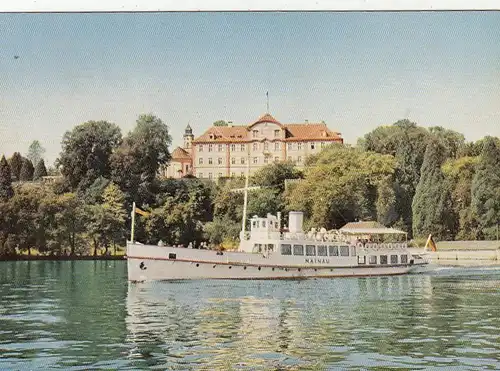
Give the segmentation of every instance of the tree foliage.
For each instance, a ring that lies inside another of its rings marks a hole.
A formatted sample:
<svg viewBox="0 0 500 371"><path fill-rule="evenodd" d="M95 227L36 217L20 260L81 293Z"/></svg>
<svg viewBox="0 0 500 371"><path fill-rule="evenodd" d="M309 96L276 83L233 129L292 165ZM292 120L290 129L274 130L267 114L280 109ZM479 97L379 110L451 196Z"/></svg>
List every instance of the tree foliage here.
<svg viewBox="0 0 500 371"><path fill-rule="evenodd" d="M34 167L30 159L24 158L23 161L20 173L20 178L18 178L22 181L33 181L34 169Z"/></svg>
<svg viewBox="0 0 500 371"><path fill-rule="evenodd" d="M415 237L425 237L432 233L437 239L448 239L452 237L454 220L452 212L451 197L450 191L445 185L445 179L441 167L446 158L446 150L443 144L437 140L433 140L428 145L426 150L419 183L416 190L412 205L413 215L413 232Z"/></svg>
<svg viewBox="0 0 500 371"><path fill-rule="evenodd" d="M7 201L13 196L14 192L12 186L11 172L10 167L7 161L3 155L0 161L0 201Z"/></svg>
<svg viewBox="0 0 500 371"><path fill-rule="evenodd" d="M481 238L492 239L496 238L496 230L497 226L500 222L500 148L497 142L494 138L488 137L485 139L481 155L478 161L471 188L472 193L471 208L473 218L477 220L478 226L476 238Z"/></svg>
<svg viewBox="0 0 500 371"><path fill-rule="evenodd" d="M122 138L120 129L117 125L104 121L88 121L65 133L62 143L62 151L57 162L62 174L68 183L72 190L85 189L101 176L106 178L110 177L111 170L110 163L110 156L121 143Z"/></svg>
<svg viewBox="0 0 500 371"><path fill-rule="evenodd" d="M9 163L11 171L11 175L13 179L13 180L17 181L20 179L20 175L21 169L23 162L23 158L19 152L14 152L13 156L10 158Z"/></svg>
<svg viewBox="0 0 500 371"><path fill-rule="evenodd" d="M34 170L33 176L33 180L37 181L38 180L42 179L43 177L47 176L47 170L45 166L45 163L43 159L41 159L37 164Z"/></svg>
<svg viewBox="0 0 500 371"><path fill-rule="evenodd" d="M32 163L33 164L38 164L41 159L42 161L45 150L41 144L38 140L34 140L30 145L28 149L28 153L27 157Z"/></svg>

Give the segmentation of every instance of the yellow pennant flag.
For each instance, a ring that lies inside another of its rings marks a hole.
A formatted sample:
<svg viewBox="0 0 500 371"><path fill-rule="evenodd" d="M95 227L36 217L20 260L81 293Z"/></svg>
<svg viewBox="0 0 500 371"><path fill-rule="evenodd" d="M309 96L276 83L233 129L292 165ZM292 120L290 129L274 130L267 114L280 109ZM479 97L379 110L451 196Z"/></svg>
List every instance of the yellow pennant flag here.
<svg viewBox="0 0 500 371"><path fill-rule="evenodd" d="M150 213L147 212L142 210L142 209L136 207L135 210L136 213L143 216L148 216Z"/></svg>
<svg viewBox="0 0 500 371"><path fill-rule="evenodd" d="M437 246L434 240L433 239L431 233L428 238L427 242L425 246L425 249L430 248L431 251L436 252L437 250Z"/></svg>

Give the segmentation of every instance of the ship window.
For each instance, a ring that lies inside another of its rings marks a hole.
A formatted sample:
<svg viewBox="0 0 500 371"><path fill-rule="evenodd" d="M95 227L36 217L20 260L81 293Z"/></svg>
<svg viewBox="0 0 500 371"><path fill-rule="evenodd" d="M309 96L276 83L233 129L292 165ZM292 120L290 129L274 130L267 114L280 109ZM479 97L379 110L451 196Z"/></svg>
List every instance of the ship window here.
<svg viewBox="0 0 500 371"><path fill-rule="evenodd" d="M375 256L371 255L373 256L369 256L369 264L377 264L377 256Z"/></svg>
<svg viewBox="0 0 500 371"><path fill-rule="evenodd" d="M406 255L401 255L401 264L407 264L408 260L408 256Z"/></svg>
<svg viewBox="0 0 500 371"><path fill-rule="evenodd" d="M316 250L314 245L306 245L306 256L316 256Z"/></svg>
<svg viewBox="0 0 500 371"><path fill-rule="evenodd" d="M328 246L329 254L329 256L338 256L339 254L338 246Z"/></svg>
<svg viewBox="0 0 500 371"><path fill-rule="evenodd" d="M388 263L388 256L386 255L380 255L380 264L384 265Z"/></svg>
<svg viewBox="0 0 500 371"><path fill-rule="evenodd" d="M366 256L358 256L358 264L366 264Z"/></svg>
<svg viewBox="0 0 500 371"><path fill-rule="evenodd" d="M257 223L258 222L254 221L252 223L252 228L257 228Z"/></svg>
<svg viewBox="0 0 500 371"><path fill-rule="evenodd" d="M349 256L349 246L340 246L340 256Z"/></svg>
<svg viewBox="0 0 500 371"><path fill-rule="evenodd" d="M303 245L294 245L293 248L293 255L304 255L304 249Z"/></svg>
<svg viewBox="0 0 500 371"><path fill-rule="evenodd" d="M176 254L174 253L169 253L169 259L176 259Z"/></svg>
<svg viewBox="0 0 500 371"><path fill-rule="evenodd" d="M327 253L327 246L321 245L320 244L317 248L317 255L320 256L325 256L329 255Z"/></svg>
<svg viewBox="0 0 500 371"><path fill-rule="evenodd" d="M265 228L266 226L266 221L262 221L262 227Z"/></svg>
<svg viewBox="0 0 500 371"><path fill-rule="evenodd" d="M291 245L289 244L285 244L281 245L281 255L291 255Z"/></svg>
<svg viewBox="0 0 500 371"><path fill-rule="evenodd" d="M392 255L391 254L390 259L391 264L398 264L398 255Z"/></svg>
<svg viewBox="0 0 500 371"><path fill-rule="evenodd" d="M351 246L350 249L350 255L352 256L356 256L356 246Z"/></svg>

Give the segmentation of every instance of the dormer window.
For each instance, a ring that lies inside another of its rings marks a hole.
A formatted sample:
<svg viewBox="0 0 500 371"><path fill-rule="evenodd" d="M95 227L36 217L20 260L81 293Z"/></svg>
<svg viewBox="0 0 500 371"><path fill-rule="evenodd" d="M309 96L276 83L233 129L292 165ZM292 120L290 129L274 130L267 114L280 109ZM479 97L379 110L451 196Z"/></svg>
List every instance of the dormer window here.
<svg viewBox="0 0 500 371"><path fill-rule="evenodd" d="M280 136L280 130L274 130L274 137L276 138Z"/></svg>
<svg viewBox="0 0 500 371"><path fill-rule="evenodd" d="M215 137L214 134L210 133L209 135L209 139L212 140L214 140Z"/></svg>
<svg viewBox="0 0 500 371"><path fill-rule="evenodd" d="M259 133L259 131L257 130L253 130L252 132L253 138L257 138Z"/></svg>

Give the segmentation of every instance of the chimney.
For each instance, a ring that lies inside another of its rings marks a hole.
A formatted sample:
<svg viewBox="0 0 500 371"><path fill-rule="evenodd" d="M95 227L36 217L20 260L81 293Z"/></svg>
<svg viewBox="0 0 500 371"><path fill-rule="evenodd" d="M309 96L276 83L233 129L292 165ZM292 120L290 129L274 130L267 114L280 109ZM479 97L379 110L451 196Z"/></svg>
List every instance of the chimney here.
<svg viewBox="0 0 500 371"><path fill-rule="evenodd" d="M305 123L308 124L309 122L309 120L307 119L305 119Z"/></svg>

